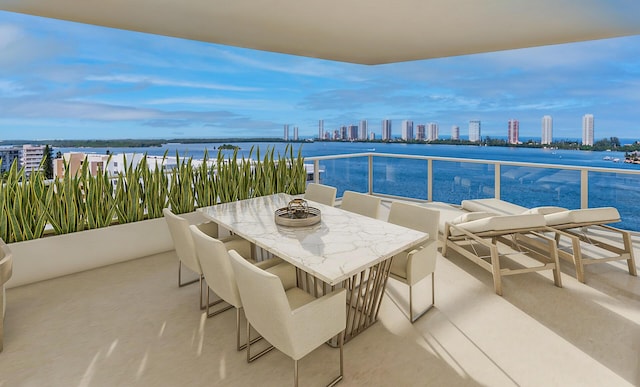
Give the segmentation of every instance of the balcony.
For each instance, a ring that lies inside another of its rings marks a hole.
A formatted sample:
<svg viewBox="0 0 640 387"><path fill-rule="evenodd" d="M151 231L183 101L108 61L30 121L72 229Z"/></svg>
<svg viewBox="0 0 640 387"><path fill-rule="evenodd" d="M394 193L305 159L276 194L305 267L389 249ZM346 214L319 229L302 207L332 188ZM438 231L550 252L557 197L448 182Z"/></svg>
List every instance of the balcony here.
<svg viewBox="0 0 640 387"><path fill-rule="evenodd" d="M453 253L447 258L439 258L436 279L436 307L412 325L402 312L407 308L408 288L390 279L377 324L345 345L345 386L376 385L483 385L500 386L523 385L640 385L638 341L640 334L640 280L627 274L625 261L588 266L587 284L576 282L574 268L562 261L564 289L555 288L550 274L530 274L505 278L505 297L494 295L490 275L476 265ZM0 385L77 385L81 386L124 385L172 386L177 385L252 385L279 386L292 384L292 360L275 351L249 365L245 361L245 353L235 351L235 315L231 310L208 320L197 307L197 286L178 288L176 282L177 257L170 251L97 269L7 290L8 303L5 330L4 352L0 354ZM335 349L323 345L300 362L301 385L324 385L337 365ZM427 303L430 285L427 278L415 288L415 301ZM389 201L384 201L386 211L381 217L387 217Z"/></svg>

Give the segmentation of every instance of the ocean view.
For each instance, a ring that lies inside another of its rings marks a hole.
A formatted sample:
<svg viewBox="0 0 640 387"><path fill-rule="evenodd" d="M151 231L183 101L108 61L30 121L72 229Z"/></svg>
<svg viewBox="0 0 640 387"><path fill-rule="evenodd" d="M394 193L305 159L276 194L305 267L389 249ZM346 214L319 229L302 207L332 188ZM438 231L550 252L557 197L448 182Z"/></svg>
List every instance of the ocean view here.
<svg viewBox="0 0 640 387"><path fill-rule="evenodd" d="M640 166L610 161L614 159L624 160L624 152L600 152L548 149L383 143L333 142L310 142L293 145L296 153L301 145L303 157L364 153L448 157L480 160L529 163L584 167L610 168L612 173L590 172L589 177L589 207L614 206L621 212L622 222L615 225L629 230L640 231L640 215L635 209L640 199L640 193L633 188L640 186L640 175L620 174L614 170L640 170ZM580 208L580 171L516 166L501 166L501 198L528 207L554 205L573 209ZM457 204L466 199L494 197L494 165L475 163L434 161L433 200ZM408 197L423 200L427 200L427 164L425 160L405 159L386 157L374 157L373 191L377 193ZM320 165L322 183L338 187L338 197L346 190L365 192L368 188L368 162L367 157L321 160ZM219 144L186 144L170 143L160 147L136 148L56 148L53 152L62 152L129 153L161 155L175 156L176 150L181 157L203 158L206 148L211 158L217 155ZM275 148L276 152L284 152L287 143L249 143L239 142L232 145L240 146L239 157L248 157L252 147L259 148L262 156L269 146ZM225 150L225 154L232 154L232 150Z"/></svg>

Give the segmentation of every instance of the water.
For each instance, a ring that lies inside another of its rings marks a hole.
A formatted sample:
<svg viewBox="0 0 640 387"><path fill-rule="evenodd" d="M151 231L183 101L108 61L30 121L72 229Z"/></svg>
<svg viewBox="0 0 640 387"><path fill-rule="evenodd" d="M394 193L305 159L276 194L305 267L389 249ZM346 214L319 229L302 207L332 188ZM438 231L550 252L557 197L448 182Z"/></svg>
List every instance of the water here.
<svg viewBox="0 0 640 387"><path fill-rule="evenodd" d="M589 207L615 206L621 214L623 220L615 226L640 232L640 212L635 211L640 200L640 176L616 173L613 169L640 170L640 166L603 160L605 156L624 160L624 152L598 152L526 148L380 143L316 142L293 145L295 155L301 146L304 157L360 153L366 152L449 157L482 160L493 160L547 164L612 168L612 173L589 172ZM570 171L544 168L501 166L501 198L529 208L546 205L559 206L572 209L580 208L580 171ZM494 166L485 164L433 161L433 200L457 204L466 199L486 198L495 197ZM428 196L427 162L423 160L411 160L382 157L374 157L373 192L426 200ZM368 158L361 157L336 160L325 160L321 162L322 182L338 187L338 197L346 190L368 191ZM147 153L151 155L163 155L167 150L169 156L175 156L176 150L183 157L203 158L205 149L209 152L210 157L216 157L220 144L179 144L171 143L160 147L138 148L108 148L111 153ZM286 143L233 143L240 147L239 156L248 157L251 147L259 147L263 156L268 146L283 154ZM60 148L54 150L63 152L76 151L106 153L107 148ZM230 156L234 151L223 151Z"/></svg>

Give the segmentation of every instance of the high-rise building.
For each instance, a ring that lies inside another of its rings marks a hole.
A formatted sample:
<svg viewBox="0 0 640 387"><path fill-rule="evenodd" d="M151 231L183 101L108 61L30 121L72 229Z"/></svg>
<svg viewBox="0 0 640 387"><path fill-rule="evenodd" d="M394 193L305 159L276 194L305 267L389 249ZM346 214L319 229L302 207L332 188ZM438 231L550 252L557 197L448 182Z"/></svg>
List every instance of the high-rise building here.
<svg viewBox="0 0 640 387"><path fill-rule="evenodd" d="M481 121L479 120L473 120L469 121L469 141L473 142L477 142L481 141Z"/></svg>
<svg viewBox="0 0 640 387"><path fill-rule="evenodd" d="M31 172L40 170L40 165L44 155L45 145L35 145L25 144L22 149L21 160L21 164L24 169L26 174L30 175Z"/></svg>
<svg viewBox="0 0 640 387"><path fill-rule="evenodd" d="M299 130L297 126L295 126L293 132L293 139L294 141L298 141L299 139Z"/></svg>
<svg viewBox="0 0 640 387"><path fill-rule="evenodd" d="M374 141L375 139L375 134L373 131L369 133L369 139L370 141Z"/></svg>
<svg viewBox="0 0 640 387"><path fill-rule="evenodd" d="M348 140L352 141L358 139L358 126L356 125L349 125L348 130Z"/></svg>
<svg viewBox="0 0 640 387"><path fill-rule="evenodd" d="M366 140L368 135L368 125L367 120L361 120L359 126L359 132L358 139L361 140Z"/></svg>
<svg viewBox="0 0 640 387"><path fill-rule="evenodd" d="M407 141L413 140L414 137L413 122L412 120L403 120L402 123L401 134L402 140Z"/></svg>
<svg viewBox="0 0 640 387"><path fill-rule="evenodd" d="M459 126L455 125L454 124L451 128L451 140L459 140L460 138L460 130Z"/></svg>
<svg viewBox="0 0 640 387"><path fill-rule="evenodd" d="M322 140L325 138L324 131L324 122L323 120L319 120L318 129L318 139Z"/></svg>
<svg viewBox="0 0 640 387"><path fill-rule="evenodd" d="M289 139L289 126L290 125L286 124L284 126L284 132L283 137L284 141L288 141Z"/></svg>
<svg viewBox="0 0 640 387"><path fill-rule="evenodd" d="M418 141L424 141L426 138L426 127L424 124L420 124L416 126L416 135L415 139Z"/></svg>
<svg viewBox="0 0 640 387"><path fill-rule="evenodd" d="M340 127L340 139L343 140L347 140L348 138L348 127L345 125L344 125Z"/></svg>
<svg viewBox="0 0 640 387"><path fill-rule="evenodd" d="M541 144L545 145L550 144L553 142L553 121L551 116L550 115L546 115L542 117L542 127Z"/></svg>
<svg viewBox="0 0 640 387"><path fill-rule="evenodd" d="M381 133L383 142L384 141L390 141L392 137L392 121L388 119L386 119L382 121L382 133Z"/></svg>
<svg viewBox="0 0 640 387"><path fill-rule="evenodd" d="M436 123L428 123L427 126L427 141L434 141L438 139L439 135L439 125Z"/></svg>
<svg viewBox="0 0 640 387"><path fill-rule="evenodd" d="M582 145L593 146L594 138L594 116L591 114L584 114L582 122Z"/></svg>
<svg viewBox="0 0 640 387"><path fill-rule="evenodd" d="M508 143L511 144L518 144L519 142L519 121L515 119L512 119L508 121Z"/></svg>
<svg viewBox="0 0 640 387"><path fill-rule="evenodd" d="M20 167L21 159L21 152L22 148L17 146L2 146L0 149L0 173L8 171L15 159L18 164L17 166Z"/></svg>

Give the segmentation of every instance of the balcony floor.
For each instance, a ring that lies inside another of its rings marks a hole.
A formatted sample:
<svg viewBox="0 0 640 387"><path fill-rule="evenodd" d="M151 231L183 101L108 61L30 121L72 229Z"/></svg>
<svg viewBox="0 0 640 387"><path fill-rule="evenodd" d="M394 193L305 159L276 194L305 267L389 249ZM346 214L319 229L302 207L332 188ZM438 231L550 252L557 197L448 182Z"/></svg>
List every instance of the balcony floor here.
<svg viewBox="0 0 640 387"><path fill-rule="evenodd" d="M436 279L436 307L412 325L402 312L407 306L408 288L390 279L378 323L345 345L345 377L342 386L404 386L427 385L456 386L478 385L507 386L525 385L536 386L609 386L640 385L640 278L628 276L625 263L619 262L587 266L587 284L577 283L572 265L562 261L564 289L554 287L550 274L530 274L505 277L503 298L494 294L490 274L463 257L439 258ZM273 351L252 364L245 363L245 353L235 351L235 314L233 309L213 318L206 319L197 306L198 285L178 288L176 283L177 261L174 251L8 290L4 351L0 355L0 386L175 386L179 385L262 386L292 385L294 362L278 351ZM337 373L338 351L325 345L305 357L300 364L300 385L324 385ZM427 303L431 284L428 278L415 289L416 300ZM404 300L399 307L392 299Z"/></svg>

